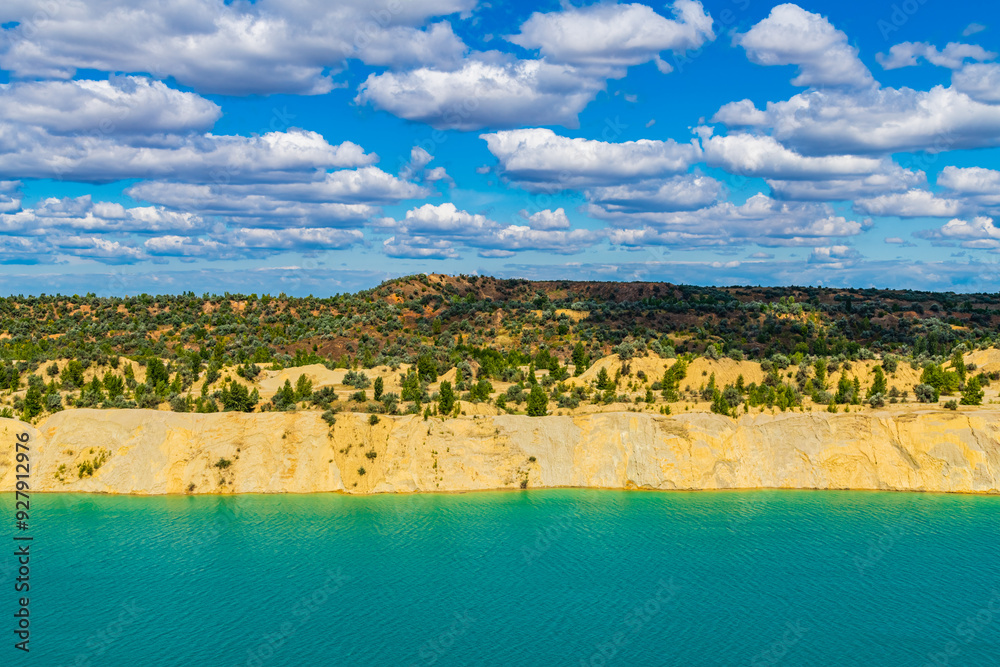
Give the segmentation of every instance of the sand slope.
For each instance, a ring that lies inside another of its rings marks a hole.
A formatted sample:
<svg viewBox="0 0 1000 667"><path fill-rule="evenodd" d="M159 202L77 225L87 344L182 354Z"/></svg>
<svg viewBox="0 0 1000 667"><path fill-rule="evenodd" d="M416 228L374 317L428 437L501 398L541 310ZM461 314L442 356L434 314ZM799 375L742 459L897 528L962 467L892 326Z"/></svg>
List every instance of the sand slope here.
<svg viewBox="0 0 1000 667"><path fill-rule="evenodd" d="M1000 410L984 408L965 411L870 412L857 414L799 413L760 414L734 419L704 413L667 416L622 412L537 418L509 415L424 420L419 416L385 417L372 426L367 415L343 413L331 430L316 412L244 414L183 414L143 410L74 410L57 413L35 428L13 420L0 420L0 492L15 489L14 435L23 430L31 434L31 490L145 494L345 491L349 493L456 491L505 488L565 486L666 489L789 488L838 488L1000 493ZM92 476L80 476L78 465L107 457ZM230 461L229 467L218 467L221 458Z"/></svg>

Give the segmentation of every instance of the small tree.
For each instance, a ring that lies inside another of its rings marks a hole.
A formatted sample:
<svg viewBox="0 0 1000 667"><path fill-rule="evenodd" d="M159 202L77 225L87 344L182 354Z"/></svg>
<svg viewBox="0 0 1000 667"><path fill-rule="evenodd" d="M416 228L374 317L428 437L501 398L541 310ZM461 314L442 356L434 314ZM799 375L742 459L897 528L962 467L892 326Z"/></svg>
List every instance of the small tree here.
<svg viewBox="0 0 1000 667"><path fill-rule="evenodd" d="M439 414L444 415L450 414L454 408L455 404L455 395L451 383L445 380L441 382L439 391L438 408Z"/></svg>
<svg viewBox="0 0 1000 667"><path fill-rule="evenodd" d="M547 415L547 409L548 397L542 386L537 385L533 385L527 401L527 414L530 416L543 416Z"/></svg>
<svg viewBox="0 0 1000 667"><path fill-rule="evenodd" d="M874 370L874 377L872 385L867 393L869 398L877 394L883 394L887 393L887 382L881 367L876 366Z"/></svg>
<svg viewBox="0 0 1000 667"><path fill-rule="evenodd" d="M966 405L981 405L984 395L979 376L972 376L966 383L962 393L961 404Z"/></svg>
<svg viewBox="0 0 1000 667"><path fill-rule="evenodd" d="M384 390L384 382L382 376L377 376L374 382L373 389L373 396L374 400L378 401L380 400Z"/></svg>
<svg viewBox="0 0 1000 667"><path fill-rule="evenodd" d="M611 386L612 384L609 373L605 367L602 367L599 372L596 381L596 388L600 390L604 390Z"/></svg>

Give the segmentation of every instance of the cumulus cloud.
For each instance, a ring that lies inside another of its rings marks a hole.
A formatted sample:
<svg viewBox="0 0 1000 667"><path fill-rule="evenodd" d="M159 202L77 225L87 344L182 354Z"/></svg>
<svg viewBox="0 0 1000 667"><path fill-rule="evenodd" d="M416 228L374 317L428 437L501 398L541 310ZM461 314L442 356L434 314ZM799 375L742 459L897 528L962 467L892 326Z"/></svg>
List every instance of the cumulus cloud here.
<svg viewBox="0 0 1000 667"><path fill-rule="evenodd" d="M593 215L604 219L619 227L609 231L609 239L614 243L629 246L656 245L672 245L684 247L699 247L756 244L764 246L790 246L813 245L819 240L853 236L861 233L870 226L870 222L857 222L835 214L830 204L787 202L779 201L758 193L741 205L726 201L697 211L665 213L646 212L638 213L609 213L590 207L589 212Z"/></svg>
<svg viewBox="0 0 1000 667"><path fill-rule="evenodd" d="M985 61L995 59L998 54L989 51L978 45L967 44L956 42L948 43L944 49L939 51L935 46L925 42L905 42L892 46L888 55L880 53L876 55L876 59L884 69L889 70L919 65L919 60L923 59L934 65L954 70L962 67L966 60Z"/></svg>
<svg viewBox="0 0 1000 667"><path fill-rule="evenodd" d="M189 182L260 182L298 180L326 169L370 164L378 159L351 142L331 146L319 133L296 129L249 137L211 134L173 137L167 146L135 145L112 136L54 135L39 127L0 122L0 175L15 175L21 178L53 178L99 183L131 178L169 178Z"/></svg>
<svg viewBox="0 0 1000 667"><path fill-rule="evenodd" d="M937 179L937 184L947 188L958 194L969 195L993 195L1000 194L1000 171L979 167L960 168L949 165L942 170Z"/></svg>
<svg viewBox="0 0 1000 667"><path fill-rule="evenodd" d="M571 225L569 220L563 208L558 208L554 210L545 209L529 215L527 210L520 211L520 215L528 221L528 225L531 229L547 231L547 230L568 229Z"/></svg>
<svg viewBox="0 0 1000 667"><path fill-rule="evenodd" d="M204 229L208 226L202 217L188 212L178 212L155 206L127 208L114 202L94 202L90 194L78 197L48 198L40 201L36 206L13 213L0 214L0 234L9 233L46 236L83 232L103 234L110 233L151 233L176 232L193 233Z"/></svg>
<svg viewBox="0 0 1000 667"><path fill-rule="evenodd" d="M956 218L949 221L939 229L933 230L924 230L913 233L915 237L941 242L959 242L962 247L970 249L995 249L1000 248L1000 230L995 226L992 218L984 216L979 216L969 220Z"/></svg>
<svg viewBox="0 0 1000 667"><path fill-rule="evenodd" d="M20 210L22 200L20 195L21 181L6 181L0 180L0 214L15 212Z"/></svg>
<svg viewBox="0 0 1000 667"><path fill-rule="evenodd" d="M50 240L57 252L74 256L79 258L93 260L105 264L130 264L145 258L142 249L127 243L96 236L81 236L60 237Z"/></svg>
<svg viewBox="0 0 1000 667"><path fill-rule="evenodd" d="M877 172L869 175L852 178L817 180L789 180L767 179L766 182L776 198L782 199L806 201L826 201L853 200L859 198L868 198L888 193L906 191L926 184L926 175L923 171L906 169L888 160L883 160Z"/></svg>
<svg viewBox="0 0 1000 667"><path fill-rule="evenodd" d="M487 142L487 149L499 160L501 170L521 187L531 190L547 190L616 184L656 176L682 173L700 158L700 150L696 144L680 144L674 141L642 140L617 143L612 142L559 136L549 129L531 128L479 135Z"/></svg>
<svg viewBox="0 0 1000 667"><path fill-rule="evenodd" d="M699 48L707 41L713 40L712 18L696 0L677 0L672 7L675 20L665 18L643 4L598 4L548 13L535 12L521 27L520 34L508 37L509 41L528 49L536 49L550 62L583 67L619 67L639 64L651 61L664 51L682 52Z"/></svg>
<svg viewBox="0 0 1000 667"><path fill-rule="evenodd" d="M835 246L818 247L814 248L808 260L809 263L826 265L832 268L841 268L855 264L863 258L860 252L850 246L842 245L833 245Z"/></svg>
<svg viewBox="0 0 1000 667"><path fill-rule="evenodd" d="M725 136L714 136L704 141L705 159L708 164L720 167L732 173L778 179L820 179L841 176L860 176L874 173L882 168L882 160L852 155L803 156L784 146L772 137L738 133Z"/></svg>
<svg viewBox="0 0 1000 667"><path fill-rule="evenodd" d="M160 133L177 134L207 131L222 115L218 105L198 95L169 88L161 82L134 76L112 76L109 80L41 81L0 84L0 122L40 127L52 134L94 133L99 136L122 134L151 135L154 142ZM141 139L133 136L132 141Z"/></svg>
<svg viewBox="0 0 1000 667"><path fill-rule="evenodd" d="M697 0L677 0L672 7L676 19L667 19L642 4L616 5L602 4L547 13L536 12L522 25L521 32L506 39L527 49L538 49L541 59L519 59L499 51L473 52L454 65L428 64L403 71L391 71L369 75L354 100L359 104L369 104L405 119L423 122L440 129L472 130L482 128L507 128L526 125L558 125L578 127L578 115L606 85L606 80L625 77L628 66L655 60L661 71L668 72L672 69L658 54L666 49L678 53L700 47L705 41L713 39L712 20Z"/></svg>
<svg viewBox="0 0 1000 667"><path fill-rule="evenodd" d="M582 229L570 229L562 224L565 214L562 209L541 211L528 218L528 225L504 225L481 214L475 214L459 209L451 202L439 205L427 204L407 211L402 221L389 220L381 221L380 226L395 231L394 235L383 244L387 255L402 257L447 258L457 257L456 244L478 250L483 257L506 257L518 251L542 250L558 254L575 254L591 246L603 237L599 233Z"/></svg>
<svg viewBox="0 0 1000 667"><path fill-rule="evenodd" d="M669 212L702 209L712 204L722 195L722 183L710 177L689 174L665 179L650 179L631 184L591 188L585 189L585 196L592 205L606 214L636 212Z"/></svg>
<svg viewBox="0 0 1000 667"><path fill-rule="evenodd" d="M904 193L897 193L882 195L875 197L858 199L855 203L855 209L866 214L884 216L909 217L950 217L958 214L962 208L962 204L959 200L938 197L930 191L918 189L911 189Z"/></svg>
<svg viewBox="0 0 1000 667"><path fill-rule="evenodd" d="M440 129L472 130L484 127L511 127L524 124L577 126L579 113L605 85L604 80L590 77L571 67L551 64L541 60L517 60L498 52L490 52L465 60L459 69L443 70L425 67L403 72L372 73L360 87L355 103L369 104L405 119L423 122Z"/></svg>
<svg viewBox="0 0 1000 667"><path fill-rule="evenodd" d="M0 51L0 67L22 78L70 78L80 69L120 72L146 72L174 79L199 91L235 95L286 93L299 94L324 94L336 86L330 72L340 70L343 59L357 58L372 64L398 66L452 63L465 49L446 22L424 27L429 18L471 10L475 0L433 0L417 3L401 3L394 0L347 0L331 4L322 0L237 2L185 0L165 4L154 0L136 0L125 5L114 0L58 5L58 12L46 0L21 0L0 6L0 24L15 24L0 35L8 47Z"/></svg>
<svg viewBox="0 0 1000 667"><path fill-rule="evenodd" d="M845 33L836 29L824 16L806 11L793 3L774 6L768 17L753 26L748 32L734 36L734 44L743 47L752 62L765 66L786 65L797 65L800 73L791 81L794 85L806 87L843 87L856 88L874 85L874 78L859 58L857 49L849 44Z"/></svg>
<svg viewBox="0 0 1000 667"><path fill-rule="evenodd" d="M991 104L1000 103L1000 64L969 64L952 73L952 87L957 90L980 102Z"/></svg>
<svg viewBox="0 0 1000 667"><path fill-rule="evenodd" d="M748 100L724 105L712 120L734 127L752 127L760 130L769 129L772 136L784 145L805 155L878 154L911 151L939 152L958 149L986 147L1000 145L1000 106L985 104L952 87L936 86L928 91L888 88L868 89L848 95L837 91L811 91L796 95L787 101L768 103L765 110L759 110Z"/></svg>

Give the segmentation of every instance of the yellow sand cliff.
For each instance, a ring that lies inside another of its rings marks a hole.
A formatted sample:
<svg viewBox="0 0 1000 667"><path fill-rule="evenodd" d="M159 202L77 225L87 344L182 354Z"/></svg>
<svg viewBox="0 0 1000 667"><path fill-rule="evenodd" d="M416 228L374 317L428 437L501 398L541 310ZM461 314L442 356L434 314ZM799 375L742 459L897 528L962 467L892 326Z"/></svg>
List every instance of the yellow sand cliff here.
<svg viewBox="0 0 1000 667"><path fill-rule="evenodd" d="M341 413L331 429L316 412L245 414L184 414L146 410L77 410L54 414L35 428L16 421L0 419L0 491L11 492L15 485L15 433L30 432L30 490L135 494L206 493L298 493L336 491L351 493L462 491L508 488L577 487L671 489L724 489L743 488L876 489L1000 494L1000 410L884 412L849 414L807 413L759 414L735 420L707 413L666 416L623 412L535 418L523 416L487 416L445 420L383 416L372 426L364 414Z"/></svg>

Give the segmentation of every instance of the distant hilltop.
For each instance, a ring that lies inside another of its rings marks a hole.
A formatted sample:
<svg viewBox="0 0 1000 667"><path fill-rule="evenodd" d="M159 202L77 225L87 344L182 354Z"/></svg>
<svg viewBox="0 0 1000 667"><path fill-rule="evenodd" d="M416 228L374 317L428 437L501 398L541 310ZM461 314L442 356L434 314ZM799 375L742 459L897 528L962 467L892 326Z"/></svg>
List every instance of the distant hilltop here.
<svg viewBox="0 0 1000 667"><path fill-rule="evenodd" d="M0 298L0 416L35 423L71 409L152 409L182 413L314 411L331 421L337 414L448 416L572 415L620 411L668 414L711 412L731 418L770 411L852 412L922 405L965 410L997 401L1000 359L996 350L1000 296L859 289L735 287L719 288L640 282L636 283L508 280L475 276L416 275L389 281L371 290L326 298L243 295L197 296L193 294L116 298L44 296Z"/></svg>

